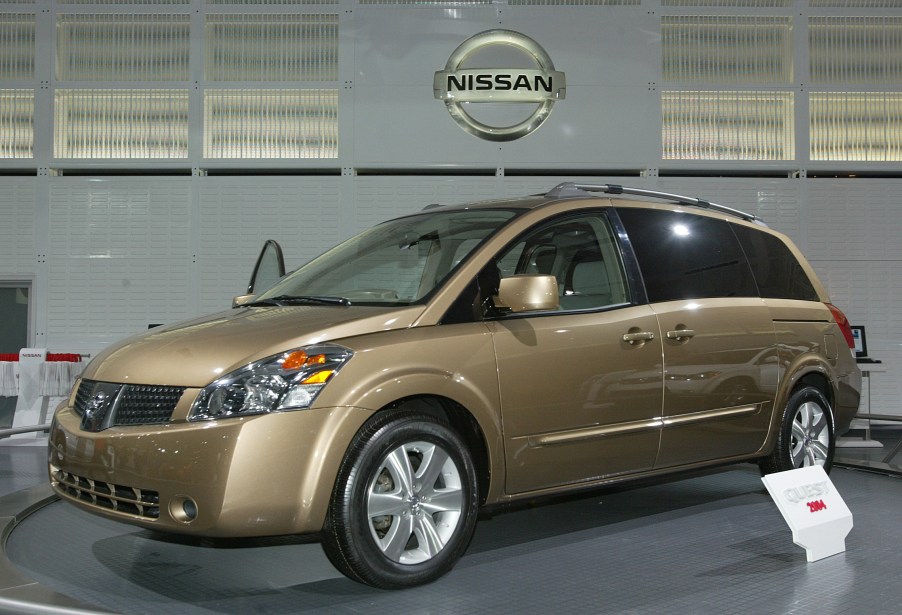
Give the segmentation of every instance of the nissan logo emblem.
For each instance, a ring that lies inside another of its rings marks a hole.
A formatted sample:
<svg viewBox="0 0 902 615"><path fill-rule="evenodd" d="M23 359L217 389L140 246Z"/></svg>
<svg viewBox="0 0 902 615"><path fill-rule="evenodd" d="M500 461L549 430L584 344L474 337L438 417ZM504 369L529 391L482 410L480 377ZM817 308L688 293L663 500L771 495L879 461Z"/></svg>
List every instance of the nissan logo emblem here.
<svg viewBox="0 0 902 615"><path fill-rule="evenodd" d="M524 34L508 30L496 29L476 34L459 45L450 56L444 70L434 73L434 97L444 102L452 118L466 131L478 137L492 141L511 141L526 136L538 128L548 117L556 101L564 99L566 92L565 73L556 70L550 56L537 42ZM509 126L491 126L474 118L466 109L466 104L492 103L537 104L536 109L526 119ZM462 68L473 54L494 46L508 46L519 50L536 64L536 69L502 68Z"/></svg>

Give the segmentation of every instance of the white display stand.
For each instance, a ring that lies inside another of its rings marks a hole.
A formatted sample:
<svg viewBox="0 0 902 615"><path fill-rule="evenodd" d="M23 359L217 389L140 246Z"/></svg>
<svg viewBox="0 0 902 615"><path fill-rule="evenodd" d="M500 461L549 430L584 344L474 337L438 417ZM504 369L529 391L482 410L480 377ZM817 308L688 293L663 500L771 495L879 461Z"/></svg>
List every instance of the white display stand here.
<svg viewBox="0 0 902 615"><path fill-rule="evenodd" d="M41 394L41 365L45 362L47 354L47 348L24 348L19 353L19 389L12 428L32 426L40 424L44 407L45 399ZM27 433L10 436L12 438L33 439L44 436L40 433Z"/></svg>
<svg viewBox="0 0 902 615"><path fill-rule="evenodd" d="M813 562L845 551L845 539L853 526L852 514L822 467L816 465L769 475L761 478L791 530L794 543L806 549L808 562Z"/></svg>

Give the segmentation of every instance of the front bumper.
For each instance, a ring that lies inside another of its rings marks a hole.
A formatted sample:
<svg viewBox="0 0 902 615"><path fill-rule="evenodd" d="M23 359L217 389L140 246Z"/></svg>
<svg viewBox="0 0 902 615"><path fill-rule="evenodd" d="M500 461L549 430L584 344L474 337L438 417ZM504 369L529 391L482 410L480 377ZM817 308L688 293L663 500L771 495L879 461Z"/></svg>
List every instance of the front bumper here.
<svg viewBox="0 0 902 615"><path fill-rule="evenodd" d="M259 536L318 532L322 528L339 465L351 439L372 411L355 408L324 408L214 421L110 428L99 432L81 431L79 418L70 407L63 407L56 412L49 439L49 469L52 488L62 498L97 514L162 531L221 537Z"/></svg>

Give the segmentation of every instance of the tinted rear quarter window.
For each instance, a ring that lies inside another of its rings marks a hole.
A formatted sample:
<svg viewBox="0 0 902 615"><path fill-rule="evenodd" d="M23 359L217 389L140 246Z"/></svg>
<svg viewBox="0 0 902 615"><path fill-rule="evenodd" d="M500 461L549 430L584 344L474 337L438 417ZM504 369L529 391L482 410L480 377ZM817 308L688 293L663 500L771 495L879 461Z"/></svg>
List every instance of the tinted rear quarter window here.
<svg viewBox="0 0 902 615"><path fill-rule="evenodd" d="M758 293L752 273L737 239L726 221L680 212L634 208L618 208L618 213L624 225L637 257L650 303L685 299L726 297L757 297Z"/></svg>
<svg viewBox="0 0 902 615"><path fill-rule="evenodd" d="M808 276L788 246L779 238L769 233L745 226L730 224L734 231L747 257L756 279L761 296L767 298L779 298L818 301L819 297Z"/></svg>

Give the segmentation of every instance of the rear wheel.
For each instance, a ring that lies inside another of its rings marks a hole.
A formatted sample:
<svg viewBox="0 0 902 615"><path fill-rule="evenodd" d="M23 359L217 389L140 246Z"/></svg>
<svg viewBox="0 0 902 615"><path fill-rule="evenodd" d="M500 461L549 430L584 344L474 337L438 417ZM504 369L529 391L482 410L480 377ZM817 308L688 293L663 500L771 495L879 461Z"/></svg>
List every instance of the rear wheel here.
<svg viewBox="0 0 902 615"><path fill-rule="evenodd" d="M333 565L352 579L381 588L402 588L430 582L449 571L464 552L474 532L479 498L474 466L463 441L448 425L432 416L415 411L391 411L374 416L356 435L342 464L332 498L323 537L323 548Z"/></svg>
<svg viewBox="0 0 902 615"><path fill-rule="evenodd" d="M835 436L833 427L831 406L821 391L811 386L805 386L794 391L785 407L780 432L773 452L761 462L762 473L767 474L820 464L828 473L832 464L835 447Z"/></svg>

